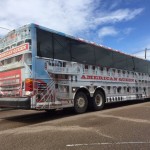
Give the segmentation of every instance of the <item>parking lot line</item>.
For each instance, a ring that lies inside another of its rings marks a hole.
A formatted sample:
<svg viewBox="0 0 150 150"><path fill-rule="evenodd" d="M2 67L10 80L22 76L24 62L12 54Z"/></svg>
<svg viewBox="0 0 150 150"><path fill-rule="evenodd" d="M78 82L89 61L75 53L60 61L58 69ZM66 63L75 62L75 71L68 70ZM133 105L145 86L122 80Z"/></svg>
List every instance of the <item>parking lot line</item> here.
<svg viewBox="0 0 150 150"><path fill-rule="evenodd" d="M69 144L65 146L69 147L73 147L84 146L88 146L101 145L120 145L133 144L150 144L150 141L146 142L142 142L138 141L139 142L116 142L112 143L114 142L110 142L106 143L108 142L104 143L92 143L86 144L88 143L78 144Z"/></svg>

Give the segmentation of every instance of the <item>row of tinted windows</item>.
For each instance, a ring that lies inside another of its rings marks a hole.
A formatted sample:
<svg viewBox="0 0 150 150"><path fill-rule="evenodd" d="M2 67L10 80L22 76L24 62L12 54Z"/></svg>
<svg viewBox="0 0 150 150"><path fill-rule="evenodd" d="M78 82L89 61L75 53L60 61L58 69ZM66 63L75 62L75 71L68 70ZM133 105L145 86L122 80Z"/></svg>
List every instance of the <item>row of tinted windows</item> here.
<svg viewBox="0 0 150 150"><path fill-rule="evenodd" d="M67 37L56 34L42 30L37 28L37 50L38 48L37 54L38 56L52 58L78 62L86 64L97 65L99 65L105 67L109 67L134 71L141 72L150 73L150 62L144 60L129 56L113 51L109 50L105 48L96 46L80 41L68 38Z"/></svg>

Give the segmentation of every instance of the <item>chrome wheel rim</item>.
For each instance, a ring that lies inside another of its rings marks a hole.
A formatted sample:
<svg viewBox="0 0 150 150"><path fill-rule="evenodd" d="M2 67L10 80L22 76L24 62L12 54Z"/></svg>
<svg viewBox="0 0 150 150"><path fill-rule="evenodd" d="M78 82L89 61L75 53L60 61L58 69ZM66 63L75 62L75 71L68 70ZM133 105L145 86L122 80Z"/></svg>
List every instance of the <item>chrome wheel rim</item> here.
<svg viewBox="0 0 150 150"><path fill-rule="evenodd" d="M85 106L85 102L84 98L81 97L77 99L77 104L79 108L81 108Z"/></svg>
<svg viewBox="0 0 150 150"><path fill-rule="evenodd" d="M95 103L97 106L101 106L103 102L103 99L101 95L99 94L98 93L95 97Z"/></svg>

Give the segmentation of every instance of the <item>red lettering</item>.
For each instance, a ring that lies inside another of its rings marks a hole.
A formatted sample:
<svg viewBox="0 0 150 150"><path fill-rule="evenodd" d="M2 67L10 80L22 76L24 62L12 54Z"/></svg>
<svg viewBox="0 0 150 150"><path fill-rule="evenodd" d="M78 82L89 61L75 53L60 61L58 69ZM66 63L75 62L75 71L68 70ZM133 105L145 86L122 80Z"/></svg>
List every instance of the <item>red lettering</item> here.
<svg viewBox="0 0 150 150"><path fill-rule="evenodd" d="M117 81L118 78L114 78L114 81Z"/></svg>
<svg viewBox="0 0 150 150"><path fill-rule="evenodd" d="M98 76L94 76L94 80L99 80L99 77Z"/></svg>
<svg viewBox="0 0 150 150"><path fill-rule="evenodd" d="M119 78L119 81L122 81L122 78Z"/></svg>
<svg viewBox="0 0 150 150"><path fill-rule="evenodd" d="M99 80L102 80L102 76L99 76Z"/></svg>
<svg viewBox="0 0 150 150"><path fill-rule="evenodd" d="M95 80L104 80L109 81L107 80L111 81L115 81L126 82L135 82L134 79L122 78L111 77L103 76L105 77L101 76L93 76L89 75L85 76L87 75L82 75L81 79Z"/></svg>
<svg viewBox="0 0 150 150"><path fill-rule="evenodd" d="M110 80L110 78L108 77L106 77L106 80Z"/></svg>
<svg viewBox="0 0 150 150"><path fill-rule="evenodd" d="M87 79L93 79L93 76L87 76Z"/></svg>
<svg viewBox="0 0 150 150"><path fill-rule="evenodd" d="M82 79L86 79L86 78L83 74L81 78Z"/></svg>

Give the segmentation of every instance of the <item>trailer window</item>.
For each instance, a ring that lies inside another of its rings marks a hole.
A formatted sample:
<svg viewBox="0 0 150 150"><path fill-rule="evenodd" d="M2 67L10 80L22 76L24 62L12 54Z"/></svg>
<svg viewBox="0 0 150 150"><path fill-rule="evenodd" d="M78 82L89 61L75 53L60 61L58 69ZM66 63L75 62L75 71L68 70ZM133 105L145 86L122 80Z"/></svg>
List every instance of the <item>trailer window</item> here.
<svg viewBox="0 0 150 150"><path fill-rule="evenodd" d="M138 58L134 58L135 64L135 71L139 72L143 72L147 73L148 70L146 61Z"/></svg>
<svg viewBox="0 0 150 150"><path fill-rule="evenodd" d="M5 50L1 49L0 52L1 53Z"/></svg>
<svg viewBox="0 0 150 150"><path fill-rule="evenodd" d="M52 33L39 29L37 29L37 55L43 57L53 58L53 54L52 41Z"/></svg>
<svg viewBox="0 0 150 150"><path fill-rule="evenodd" d="M148 72L150 75L150 62L147 61L147 66Z"/></svg>
<svg viewBox="0 0 150 150"><path fill-rule="evenodd" d="M76 40L72 40L71 43L71 48L72 60L78 62L87 64L91 64L95 65L95 60L94 47L92 45L82 42Z"/></svg>
<svg viewBox="0 0 150 150"><path fill-rule="evenodd" d="M67 60L71 60L70 54L70 50L69 39L64 36L53 33L39 29L37 27L37 55L43 57L58 59Z"/></svg>
<svg viewBox="0 0 150 150"><path fill-rule="evenodd" d="M96 64L104 67L113 67L112 55L112 51L106 49L102 47L95 47L95 52L96 60Z"/></svg>
<svg viewBox="0 0 150 150"><path fill-rule="evenodd" d="M135 71L135 65L134 58L130 56L127 56L127 70L134 71Z"/></svg>
<svg viewBox="0 0 150 150"><path fill-rule="evenodd" d="M31 44L31 39L27 39L26 38L25 43L29 43L30 46Z"/></svg>
<svg viewBox="0 0 150 150"><path fill-rule="evenodd" d="M24 43L24 41L21 41L17 43L17 47L18 46Z"/></svg>
<svg viewBox="0 0 150 150"><path fill-rule="evenodd" d="M127 67L126 55L116 52L113 52L113 61L114 65L112 65L116 68L121 69L127 69L126 65Z"/></svg>
<svg viewBox="0 0 150 150"><path fill-rule="evenodd" d="M63 60L67 60L70 61L71 60L70 53L70 48L69 39L65 37L55 34L53 35L54 41L54 58Z"/></svg>

